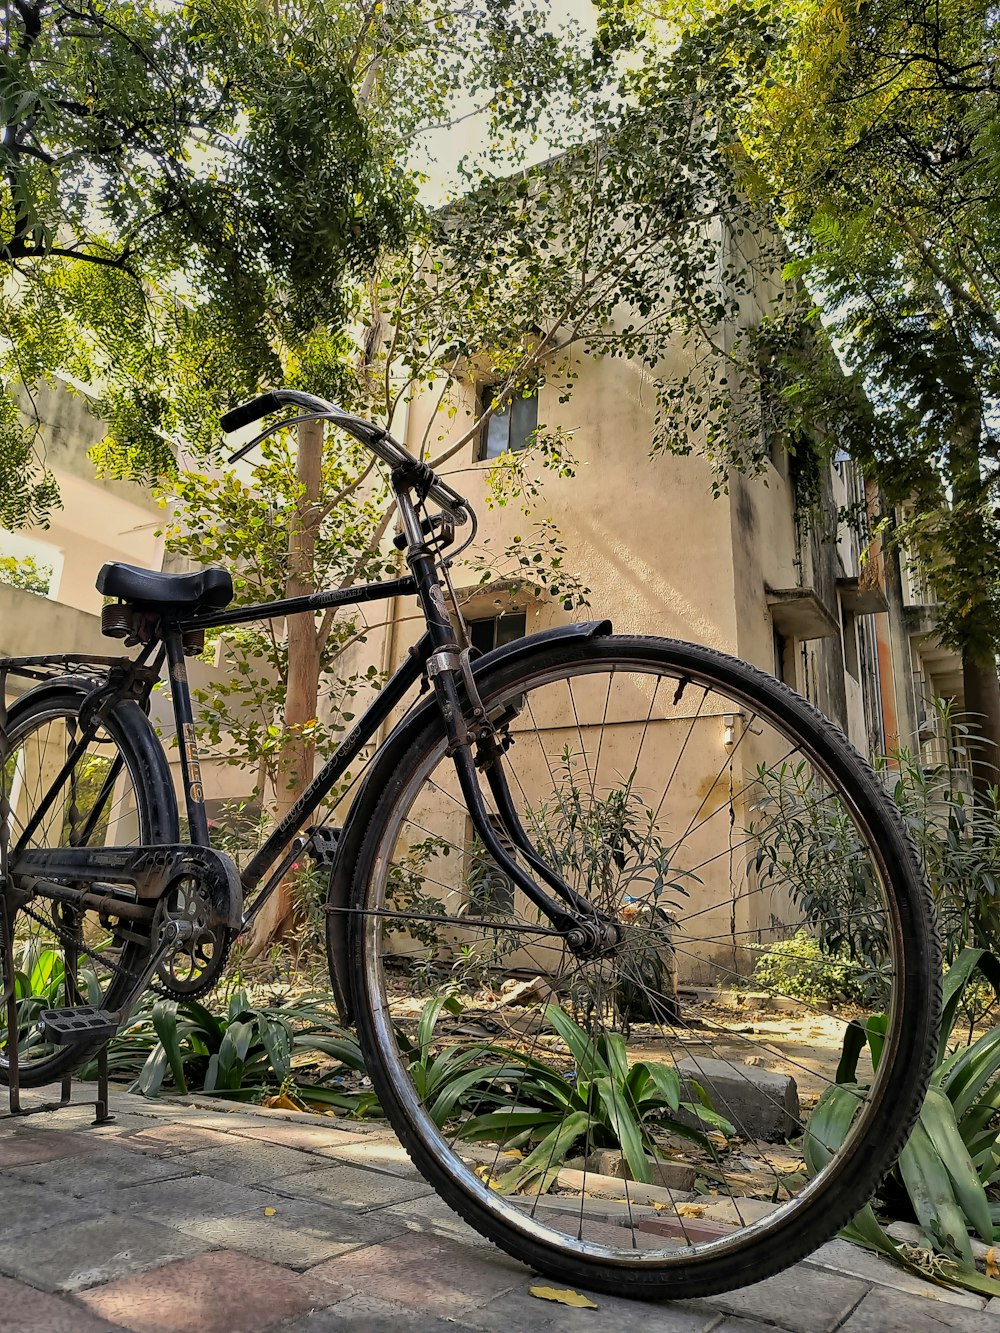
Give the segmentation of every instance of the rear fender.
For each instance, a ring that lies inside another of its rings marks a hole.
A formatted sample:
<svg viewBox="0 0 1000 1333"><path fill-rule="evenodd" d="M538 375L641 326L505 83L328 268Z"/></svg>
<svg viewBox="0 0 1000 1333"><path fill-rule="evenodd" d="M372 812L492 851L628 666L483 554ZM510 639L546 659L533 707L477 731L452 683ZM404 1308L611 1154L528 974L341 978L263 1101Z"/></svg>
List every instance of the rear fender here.
<svg viewBox="0 0 1000 1333"><path fill-rule="evenodd" d="M328 892L327 938L332 990L342 1023L353 1024L355 1010L348 945L350 895L356 862L378 798L436 707L436 701L431 697L424 700L401 719L372 760L348 815L337 846L337 859L332 871ZM560 626L511 642L484 655L473 663L474 678L483 677L498 665L529 658L547 645L568 640L587 639L610 633L613 627L608 619Z"/></svg>

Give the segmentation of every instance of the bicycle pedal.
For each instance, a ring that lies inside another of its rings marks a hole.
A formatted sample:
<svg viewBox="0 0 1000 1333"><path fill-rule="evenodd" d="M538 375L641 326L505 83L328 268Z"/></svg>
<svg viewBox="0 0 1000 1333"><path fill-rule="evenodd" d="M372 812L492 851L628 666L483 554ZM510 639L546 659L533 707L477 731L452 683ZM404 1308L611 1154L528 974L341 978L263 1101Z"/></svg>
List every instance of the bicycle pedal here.
<svg viewBox="0 0 1000 1333"><path fill-rule="evenodd" d="M58 1045L70 1045L84 1042L90 1043L107 1041L117 1033L119 1022L116 1014L87 1005L82 1006L43 1010L39 1016L39 1025L45 1040Z"/></svg>
<svg viewBox="0 0 1000 1333"><path fill-rule="evenodd" d="M306 831L307 842L305 850L318 868L325 868L333 865L336 860L338 844L342 828L326 825L312 825Z"/></svg>

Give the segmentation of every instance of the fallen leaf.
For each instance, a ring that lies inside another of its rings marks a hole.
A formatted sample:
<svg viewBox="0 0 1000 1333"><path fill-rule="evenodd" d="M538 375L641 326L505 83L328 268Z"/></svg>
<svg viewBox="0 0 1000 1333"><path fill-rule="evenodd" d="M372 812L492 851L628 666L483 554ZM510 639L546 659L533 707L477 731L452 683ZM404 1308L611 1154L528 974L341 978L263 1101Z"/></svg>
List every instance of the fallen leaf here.
<svg viewBox="0 0 1000 1333"><path fill-rule="evenodd" d="M705 1210L704 1205L689 1203L681 1203L676 1206L676 1212L678 1216L696 1218L703 1217Z"/></svg>
<svg viewBox="0 0 1000 1333"><path fill-rule="evenodd" d="M988 1247L985 1259L985 1271L987 1278L996 1279L1000 1278L1000 1263L998 1260L997 1250L993 1247Z"/></svg>
<svg viewBox="0 0 1000 1333"><path fill-rule="evenodd" d="M580 1293L567 1289L556 1289L544 1286L531 1286L529 1290L529 1294L540 1299L556 1302L572 1307L587 1308L599 1308L596 1304Z"/></svg>
<svg viewBox="0 0 1000 1333"><path fill-rule="evenodd" d="M272 1206L268 1206L264 1208L264 1214L267 1218L276 1215L277 1210Z"/></svg>
<svg viewBox="0 0 1000 1333"><path fill-rule="evenodd" d="M262 1104L266 1108L278 1109L296 1111L301 1111L301 1106L285 1094L280 1094L265 1099Z"/></svg>

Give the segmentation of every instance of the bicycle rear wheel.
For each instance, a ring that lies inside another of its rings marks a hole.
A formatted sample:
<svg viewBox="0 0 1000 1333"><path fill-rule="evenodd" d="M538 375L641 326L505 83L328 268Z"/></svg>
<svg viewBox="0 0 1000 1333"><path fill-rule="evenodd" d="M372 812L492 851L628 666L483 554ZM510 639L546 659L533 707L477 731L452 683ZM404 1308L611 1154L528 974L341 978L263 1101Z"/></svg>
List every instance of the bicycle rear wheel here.
<svg viewBox="0 0 1000 1333"><path fill-rule="evenodd" d="M125 846L177 841L177 812L164 757L138 705L127 701L112 711L83 748L35 830L24 839L49 789L83 736L78 712L90 685L68 681L28 693L10 709L1 776L11 810L8 837L11 850L22 840L26 847ZM21 1085L39 1087L81 1066L98 1050L97 1044L53 1045L46 1040L37 1020L43 1009L84 1005L113 1011L150 956L150 928L55 900L26 885L24 898L12 914L13 953L18 1003L18 1062ZM10 1035L6 1005L0 1007L0 1084L8 1083Z"/></svg>
<svg viewBox="0 0 1000 1333"><path fill-rule="evenodd" d="M432 717L373 805L355 879L350 932L359 1033L380 1102L421 1172L468 1222L517 1258L562 1281L638 1297L702 1295L754 1281L790 1264L834 1233L870 1196L911 1129L929 1079L940 995L940 961L929 892L896 811L870 768L827 721L775 679L711 650L661 639L609 637L540 647L535 656L495 667L479 686L490 715L510 744L503 760L515 806L538 854L619 926L620 942L607 956L581 960L500 871L473 834L438 717ZM849 1113L835 1134L826 1126L843 1038L851 1021L875 1009L887 1013L886 1043L877 1072L863 1058L848 1089ZM820 1097L827 1110L809 1124Z"/></svg>

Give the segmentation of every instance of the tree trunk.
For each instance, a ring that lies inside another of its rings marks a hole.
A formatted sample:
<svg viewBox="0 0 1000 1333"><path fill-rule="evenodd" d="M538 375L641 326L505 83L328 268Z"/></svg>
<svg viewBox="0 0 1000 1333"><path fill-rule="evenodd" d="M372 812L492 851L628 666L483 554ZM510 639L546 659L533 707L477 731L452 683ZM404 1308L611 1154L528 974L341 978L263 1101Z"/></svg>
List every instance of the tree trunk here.
<svg viewBox="0 0 1000 1333"><path fill-rule="evenodd" d="M965 711L971 716L967 719L973 730L969 737L969 746L973 767L973 789L982 793L997 783L1000 764L1000 683L995 665L983 666L969 654L963 654L963 678Z"/></svg>
<svg viewBox="0 0 1000 1333"><path fill-rule="evenodd" d="M300 731L316 720L317 713L321 654L315 616L304 614L290 617L287 622L287 668L284 722L287 735L279 760L275 804L275 821L279 821L290 809L314 776L315 743ZM321 491L324 429L322 422L312 421L299 424L296 473L300 491L288 537L288 573L284 592L288 598L315 592L315 552ZM293 907L291 883L288 879L278 886L254 923L248 956L255 957L288 929Z"/></svg>
<svg viewBox="0 0 1000 1333"><path fill-rule="evenodd" d="M962 659L965 712L971 731L968 739L973 768L973 790L984 793L1000 776L1000 692L997 675L996 646L989 628L989 595L997 554L988 530L985 509L990 495L984 485L980 455L982 407L978 394L970 393L951 444L948 457L953 510L961 519L953 542L961 569L961 585L967 598L959 635Z"/></svg>

